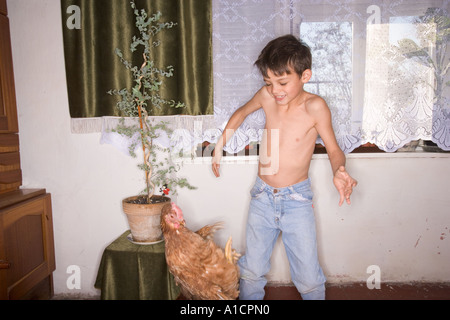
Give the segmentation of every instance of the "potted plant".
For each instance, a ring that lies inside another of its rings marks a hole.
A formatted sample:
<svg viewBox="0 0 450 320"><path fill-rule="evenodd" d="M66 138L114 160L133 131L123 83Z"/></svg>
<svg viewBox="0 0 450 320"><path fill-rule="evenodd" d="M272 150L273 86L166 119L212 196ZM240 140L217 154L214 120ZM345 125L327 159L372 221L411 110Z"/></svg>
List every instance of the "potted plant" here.
<svg viewBox="0 0 450 320"><path fill-rule="evenodd" d="M186 187L190 189L195 189L184 178L174 177L177 167L171 163L171 154L168 149L162 148L154 143L160 132L164 131L170 134L170 130L165 122L149 121L148 114L152 107L160 108L163 104L176 108L184 107L183 103L165 99L160 96L159 91L164 79L172 76L174 69L171 65L163 69L156 67L150 56L151 50L162 43L152 40L161 30L173 28L176 24L172 22L160 22L161 12L149 16L144 9L138 10L133 0L131 6L136 17L136 26L139 31L139 37L134 36L130 48L131 53L142 55L142 61L137 65L133 65L124 55L120 49L114 50L122 63L132 74L134 86L130 89L110 90L108 94L120 96L116 106L128 117L132 119L138 119L138 124L130 124L122 118L115 130L120 134L125 135L131 138L138 133L139 139L130 146L130 155L137 157L134 151L138 143L142 145L143 161L140 167L145 173L145 194L126 198L122 200L124 212L127 216L133 241L140 243L156 242L162 238L160 225L160 216L162 207L171 200L167 195L169 190L173 191L177 187ZM155 195L155 186L160 186L164 195ZM162 156L166 157L162 160L158 159Z"/></svg>

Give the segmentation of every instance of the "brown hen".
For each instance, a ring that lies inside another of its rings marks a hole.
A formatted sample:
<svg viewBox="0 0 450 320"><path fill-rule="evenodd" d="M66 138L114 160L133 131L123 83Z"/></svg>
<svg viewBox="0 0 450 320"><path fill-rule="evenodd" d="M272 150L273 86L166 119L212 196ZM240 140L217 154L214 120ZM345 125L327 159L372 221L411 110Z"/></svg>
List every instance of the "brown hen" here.
<svg viewBox="0 0 450 320"><path fill-rule="evenodd" d="M231 236L229 239L224 250L215 244L213 240L214 232L221 227L220 223L206 226L195 232L192 231L185 227L185 221L181 209L173 203L164 206L162 210L161 221L161 225L165 242L165 252L167 264L177 283L180 287L182 295L187 299L202 300L230 300L237 299L239 292L239 269L236 262L240 256L231 248Z"/></svg>

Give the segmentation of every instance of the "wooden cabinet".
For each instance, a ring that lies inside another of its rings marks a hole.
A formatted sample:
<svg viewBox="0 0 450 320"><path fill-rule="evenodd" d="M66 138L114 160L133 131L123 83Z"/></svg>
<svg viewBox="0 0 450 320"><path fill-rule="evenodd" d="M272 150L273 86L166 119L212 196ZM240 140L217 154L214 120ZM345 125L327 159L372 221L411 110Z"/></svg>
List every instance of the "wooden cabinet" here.
<svg viewBox="0 0 450 320"><path fill-rule="evenodd" d="M0 133L0 192L14 191L22 185L22 173L20 165L20 157L19 138L18 134L12 133Z"/></svg>
<svg viewBox="0 0 450 320"><path fill-rule="evenodd" d="M0 300L50 298L53 293L53 281L52 274L55 269L54 244L52 218L51 195L44 189L21 189L22 181L22 173L20 163L19 131L18 124L10 37L9 22L7 15L6 0L0 0Z"/></svg>
<svg viewBox="0 0 450 320"><path fill-rule="evenodd" d="M12 63L12 57L10 35L9 22L7 16L0 13L0 132L5 132L9 133L13 132L18 133L18 127L16 103L14 84L14 77ZM6 0L1 0L4 4L0 5L6 12Z"/></svg>
<svg viewBox="0 0 450 320"><path fill-rule="evenodd" d="M51 196L42 189L25 189L0 195L0 252L0 299L47 298L52 295L52 273L55 269L54 247L51 202Z"/></svg>
<svg viewBox="0 0 450 320"><path fill-rule="evenodd" d="M19 145L18 126L16 102L11 46L9 22L6 12L6 0L0 0L0 192L4 192L14 190L21 186L22 176L20 166Z"/></svg>

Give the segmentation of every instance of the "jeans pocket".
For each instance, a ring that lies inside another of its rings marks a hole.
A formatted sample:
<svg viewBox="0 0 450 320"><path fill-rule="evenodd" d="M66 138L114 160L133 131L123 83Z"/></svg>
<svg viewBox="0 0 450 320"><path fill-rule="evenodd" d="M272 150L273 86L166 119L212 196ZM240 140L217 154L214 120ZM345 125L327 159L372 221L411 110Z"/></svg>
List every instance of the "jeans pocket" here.
<svg viewBox="0 0 450 320"><path fill-rule="evenodd" d="M312 191L308 191L300 192L294 191L289 194L289 199L305 203L311 203L313 198L313 193Z"/></svg>
<svg viewBox="0 0 450 320"><path fill-rule="evenodd" d="M260 197L264 190L264 189L261 188L257 186L255 186L251 189L250 193L252 198L255 199Z"/></svg>

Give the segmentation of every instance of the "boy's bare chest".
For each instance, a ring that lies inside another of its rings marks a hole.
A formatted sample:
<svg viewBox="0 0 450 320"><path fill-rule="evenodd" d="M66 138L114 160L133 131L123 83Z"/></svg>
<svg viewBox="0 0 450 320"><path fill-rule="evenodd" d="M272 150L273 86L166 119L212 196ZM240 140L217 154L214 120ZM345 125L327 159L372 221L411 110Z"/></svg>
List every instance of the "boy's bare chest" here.
<svg viewBox="0 0 450 320"><path fill-rule="evenodd" d="M298 111L296 112L274 112L270 114L266 115L266 129L271 130L276 130L280 139L280 143L287 142L295 142L299 143L303 141L307 137L311 135L311 131L314 130L314 123L312 119L306 112L302 111Z"/></svg>

